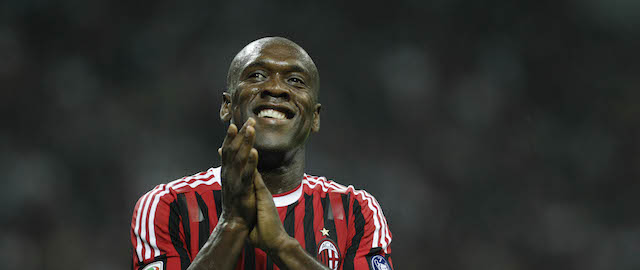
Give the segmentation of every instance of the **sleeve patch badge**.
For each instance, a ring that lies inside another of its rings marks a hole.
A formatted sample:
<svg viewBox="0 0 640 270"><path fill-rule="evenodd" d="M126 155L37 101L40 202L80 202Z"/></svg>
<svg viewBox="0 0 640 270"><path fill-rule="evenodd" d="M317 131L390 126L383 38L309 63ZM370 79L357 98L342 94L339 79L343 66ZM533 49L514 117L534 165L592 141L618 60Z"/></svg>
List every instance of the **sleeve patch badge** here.
<svg viewBox="0 0 640 270"><path fill-rule="evenodd" d="M162 261L157 261L150 264L149 264L142 269L144 270L164 270L163 263Z"/></svg>
<svg viewBox="0 0 640 270"><path fill-rule="evenodd" d="M372 257L370 261L370 265L372 270L391 270L391 268L384 256L380 255L376 255Z"/></svg>

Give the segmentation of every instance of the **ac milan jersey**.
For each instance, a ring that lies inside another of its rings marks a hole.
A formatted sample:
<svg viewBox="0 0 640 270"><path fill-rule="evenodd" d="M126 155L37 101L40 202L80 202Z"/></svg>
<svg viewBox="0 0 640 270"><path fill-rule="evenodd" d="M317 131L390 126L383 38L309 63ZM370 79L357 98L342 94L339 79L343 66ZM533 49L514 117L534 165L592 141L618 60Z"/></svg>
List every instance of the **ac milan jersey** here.
<svg viewBox="0 0 640 270"><path fill-rule="evenodd" d="M286 193L274 195L273 199L286 232L297 240L306 251L331 269L392 269L390 242L392 237L381 208L375 198L365 191L343 186L325 178L312 176L305 174L299 187ZM134 250L133 255L133 269L166 269L171 270L186 269L205 243L216 225L221 211L221 195L220 166L189 177L185 177L166 184L159 185L139 199L134 209L131 226L131 239ZM261 250L253 247L247 240L236 265L236 269L278 269L271 258Z"/></svg>

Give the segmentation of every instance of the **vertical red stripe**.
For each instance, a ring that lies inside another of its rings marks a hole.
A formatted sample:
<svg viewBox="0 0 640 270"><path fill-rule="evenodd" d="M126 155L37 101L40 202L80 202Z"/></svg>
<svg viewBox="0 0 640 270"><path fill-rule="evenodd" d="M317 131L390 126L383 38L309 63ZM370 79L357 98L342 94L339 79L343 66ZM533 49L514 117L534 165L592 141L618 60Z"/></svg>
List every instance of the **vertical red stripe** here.
<svg viewBox="0 0 640 270"><path fill-rule="evenodd" d="M175 248L171 241L171 236L165 232L169 232L169 222L174 222L170 219L176 218L177 223L177 216L173 217L170 212L170 207L168 203L161 199L158 204L155 213L155 222L151 225L155 227L154 232L156 239L156 244L161 255L165 251L175 251ZM152 258L156 256L153 247L150 246Z"/></svg>
<svg viewBox="0 0 640 270"><path fill-rule="evenodd" d="M321 197L317 195L313 197L314 221L314 228L316 239L316 243L320 243L323 238L327 238L320 231L324 226L324 213L321 202Z"/></svg>
<svg viewBox="0 0 640 270"><path fill-rule="evenodd" d="M278 213L281 223L283 223L286 216L287 211L287 207L285 206L283 207L278 207L277 209ZM278 265L273 264L273 268L271 269L280 269L276 266ZM273 262L273 258L271 258L272 263Z"/></svg>
<svg viewBox="0 0 640 270"><path fill-rule="evenodd" d="M134 233L133 234L134 228L133 226L131 230L132 244L133 248L132 250L133 262L134 268L137 267L138 263L139 263L137 254L136 249L136 245L137 239Z"/></svg>
<svg viewBox="0 0 640 270"><path fill-rule="evenodd" d="M347 235L346 220L347 216L344 212L343 202L341 197L341 193L331 192L329 194L330 198L330 202L334 216L334 219L336 231L338 241L337 245L339 246L337 248L342 251L343 256L345 251L347 246L346 241L348 237Z"/></svg>
<svg viewBox="0 0 640 270"><path fill-rule="evenodd" d="M367 254L372 247L373 237L373 233L375 229L374 221L373 220L375 217L372 210L367 206L367 202L363 199L364 200L359 201L361 206L361 212L366 222L364 228L364 234L362 238L358 247L356 258L354 263L355 269L359 269L359 267L364 267L368 265L364 256L360 256L360 254Z"/></svg>
<svg viewBox="0 0 640 270"><path fill-rule="evenodd" d="M266 254L265 252L261 250L256 248L255 251L255 257L256 267L258 270L259 266L266 266ZM260 268L263 269L265 268Z"/></svg>
<svg viewBox="0 0 640 270"><path fill-rule="evenodd" d="M139 260L136 249L137 247L137 238L135 234L135 226L138 210L139 207L143 200L139 199L136 204L132 215L131 229L130 234L131 238L131 242L133 247L132 252L133 250L133 262L134 268L138 268L137 267ZM143 197L140 198L144 198L144 195Z"/></svg>
<svg viewBox="0 0 640 270"><path fill-rule="evenodd" d="M216 226L218 221L218 218L216 214L216 208L212 192L203 192L202 191L201 196L203 200L207 206L208 210L208 214L210 227L208 234L212 234L211 233Z"/></svg>
<svg viewBox="0 0 640 270"><path fill-rule="evenodd" d="M283 207L279 207L278 206L277 211L279 215L279 219L280 217L281 222L284 222L284 218L286 217L287 207L285 206Z"/></svg>
<svg viewBox="0 0 640 270"><path fill-rule="evenodd" d="M351 226L347 226L347 247L351 246L352 244L353 237L354 237L356 232L355 227L355 213L353 213L353 206L355 198L355 196L350 196L348 211L347 216L348 222Z"/></svg>
<svg viewBox="0 0 640 270"><path fill-rule="evenodd" d="M195 196L193 192L190 192L185 194L190 222L189 221L191 239L185 239L185 242L187 242L192 254L196 254L199 251L198 240L197 236L199 235L199 225L198 221L199 217L199 213L198 209L199 209Z"/></svg>

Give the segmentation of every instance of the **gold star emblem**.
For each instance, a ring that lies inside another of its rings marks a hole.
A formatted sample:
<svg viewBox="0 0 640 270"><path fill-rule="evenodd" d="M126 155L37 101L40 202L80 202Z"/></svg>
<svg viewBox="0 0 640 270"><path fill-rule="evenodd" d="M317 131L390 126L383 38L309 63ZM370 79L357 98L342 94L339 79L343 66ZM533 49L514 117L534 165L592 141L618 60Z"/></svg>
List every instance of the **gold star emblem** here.
<svg viewBox="0 0 640 270"><path fill-rule="evenodd" d="M324 228L321 229L323 230L320 230L323 236L329 236L329 230L328 230Z"/></svg>

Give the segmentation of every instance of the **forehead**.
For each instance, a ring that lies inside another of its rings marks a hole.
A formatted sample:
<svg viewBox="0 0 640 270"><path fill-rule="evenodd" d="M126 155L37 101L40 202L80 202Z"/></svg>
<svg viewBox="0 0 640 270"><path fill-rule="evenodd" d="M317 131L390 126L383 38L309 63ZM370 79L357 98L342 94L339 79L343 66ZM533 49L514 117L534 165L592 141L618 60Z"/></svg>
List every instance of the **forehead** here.
<svg viewBox="0 0 640 270"><path fill-rule="evenodd" d="M239 56L241 71L256 65L277 68L290 68L301 69L299 71L310 73L312 69L312 63L308 55L300 48L289 44L277 43L272 43L262 44L258 43L249 45Z"/></svg>

